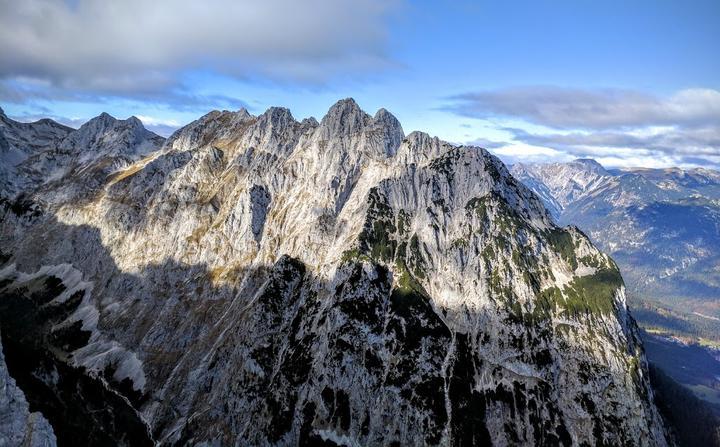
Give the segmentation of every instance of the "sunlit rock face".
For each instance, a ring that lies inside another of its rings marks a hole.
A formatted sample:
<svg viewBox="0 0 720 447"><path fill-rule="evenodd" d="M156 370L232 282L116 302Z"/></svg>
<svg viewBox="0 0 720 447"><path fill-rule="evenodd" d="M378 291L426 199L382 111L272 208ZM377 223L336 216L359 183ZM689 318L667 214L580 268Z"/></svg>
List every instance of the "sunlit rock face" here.
<svg viewBox="0 0 720 447"><path fill-rule="evenodd" d="M87 187L65 187L75 178L25 191L23 207L9 199L2 210L3 285L17 296L33 295L21 285L42 276L61 284L41 310L59 306L74 297L72 312L42 329L53 349L69 365L126 397L153 440L162 444L329 445L493 445L666 444L664 434L648 383L646 364L634 321L627 312L622 279L613 261L593 247L579 230L556 227L538 197L514 179L499 160L479 147L456 147L418 132L405 136L399 122L384 108L371 117L348 98L335 104L323 119L296 121L286 108L272 108L258 117L240 112L212 112L176 132L157 151L109 152L104 166L116 166ZM57 331L73 327L73 343L57 346ZM119 156L132 162L112 163Z"/></svg>

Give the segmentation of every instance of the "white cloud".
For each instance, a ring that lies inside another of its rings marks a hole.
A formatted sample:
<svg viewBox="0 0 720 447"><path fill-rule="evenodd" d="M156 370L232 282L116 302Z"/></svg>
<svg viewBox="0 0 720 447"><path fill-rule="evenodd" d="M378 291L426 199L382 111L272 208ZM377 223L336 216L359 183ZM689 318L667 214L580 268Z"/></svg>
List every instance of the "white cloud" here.
<svg viewBox="0 0 720 447"><path fill-rule="evenodd" d="M575 89L540 86L536 87L524 87L467 93L452 97L446 109L463 116L479 118L502 117L521 119L531 123L559 129L604 129L662 125L700 126L717 124L720 120L720 91L700 88L681 90L667 97L660 97L630 90L610 89Z"/></svg>
<svg viewBox="0 0 720 447"><path fill-rule="evenodd" d="M502 146L489 149L508 163L525 162L569 161L573 158L562 152L548 147L526 144L521 142L512 144L509 143Z"/></svg>
<svg viewBox="0 0 720 447"><path fill-rule="evenodd" d="M166 137L170 136L172 133L183 125L176 120L172 119L165 119L142 115L135 115L143 124L148 130L152 131L161 136Z"/></svg>
<svg viewBox="0 0 720 447"><path fill-rule="evenodd" d="M244 1L222 0L126 0L122 1L82 0L71 2L60 0L0 0L0 78L23 77L51 82L55 86L116 94L165 91L178 88L176 73L197 68L242 78L258 77L280 81L321 82L333 76L363 72L391 64L386 53L388 17L397 7L401 0L264 0Z"/></svg>
<svg viewBox="0 0 720 447"><path fill-rule="evenodd" d="M173 119L165 119L142 115L134 115L146 126L160 126L179 127L181 124L177 121Z"/></svg>
<svg viewBox="0 0 720 447"><path fill-rule="evenodd" d="M514 137L504 145L499 145L493 151L513 162L518 161L563 161L574 158L592 158L609 167L639 167L699 166L719 169L720 165L720 130L715 128L684 130L673 127L660 130L659 128L633 130L626 133L616 132L592 132L580 131L569 133L529 133L519 129L514 129Z"/></svg>
<svg viewBox="0 0 720 447"><path fill-rule="evenodd" d="M685 89L664 97L624 90L586 90L551 87L523 87L455 96L447 109L457 114L477 117L499 117L501 121L511 120L514 126L501 128L510 134L504 145L496 144L496 152L512 160L536 160L543 154L527 149L535 147L550 148L556 153L546 153L546 161L559 161L569 158L594 158L609 166L645 166L649 167L672 166L700 166L720 168L720 92L712 89Z"/></svg>

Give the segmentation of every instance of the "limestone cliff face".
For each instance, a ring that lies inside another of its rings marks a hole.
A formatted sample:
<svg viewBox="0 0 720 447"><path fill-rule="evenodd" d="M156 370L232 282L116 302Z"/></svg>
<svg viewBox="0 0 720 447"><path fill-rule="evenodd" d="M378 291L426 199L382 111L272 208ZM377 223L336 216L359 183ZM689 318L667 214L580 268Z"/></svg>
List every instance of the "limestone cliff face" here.
<svg viewBox="0 0 720 447"><path fill-rule="evenodd" d="M70 363L127 397L155 441L165 444L286 444L328 442L340 445L392 444L417 445L600 444L665 445L665 438L648 383L646 364L634 322L627 311L622 280L612 259L596 250L578 229L556 227L540 200L512 177L501 162L482 148L453 146L418 132L405 136L399 122L383 108L371 117L349 99L336 103L322 120L296 121L287 109L273 108L256 118L246 112L213 112L173 134L159 150L139 155L96 180L91 188L44 187L29 193L34 212L7 204L2 215L3 254L8 260L2 275L8 285L38 274L59 278L64 287L50 303L62 303L76 296L72 314L47 330L72 327L80 346L55 347Z"/></svg>

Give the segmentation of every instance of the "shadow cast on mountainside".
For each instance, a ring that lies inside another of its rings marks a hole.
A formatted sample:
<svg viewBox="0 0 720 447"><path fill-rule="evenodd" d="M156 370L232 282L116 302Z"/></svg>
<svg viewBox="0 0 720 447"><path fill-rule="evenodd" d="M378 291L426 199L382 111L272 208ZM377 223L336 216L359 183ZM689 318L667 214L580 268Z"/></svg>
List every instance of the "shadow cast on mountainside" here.
<svg viewBox="0 0 720 447"><path fill-rule="evenodd" d="M439 443L445 435L464 443L487 443L493 439L486 418L499 414L509 422L500 429L505 440L569 445L572 441L565 415L558 404L558 384L505 369L497 359L484 357L479 351L495 342L516 352L515 360L531 369L545 370L555 359L548 347L555 336L549 329L508 317L507 332L491 334L481 328L470 334L451 331L427 294L412 275L394 282L392 270L380 263L348 258L330 281L316 276L300 261L282 255L275 264L222 272L222 279L205 265L187 265L173 261L141 266L133 273L120 271L96 227L66 225L49 216L33 218L44 220L30 228L8 260L24 272L36 272L44 265L71 263L85 281L92 281L92 293L60 303L51 301L66 290L66 278L41 277L33 284L16 284L0 314L8 366L35 411L45 412L59 439L67 441L75 430L86 433L85 444L99 442L93 427L118 439L143 433L138 408L150 423L154 440L174 444L214 438L228 444L234 441L318 443L326 431L354 434L369 443L385 441ZM129 400L115 399L100 380L93 382L81 368L73 369L62 360L91 346L104 347L101 341L116 342L126 353L104 364L98 375ZM590 415L598 442L606 431L622 436L620 421L595 412L594 396L586 392L578 397ZM63 318L89 303L100 313L96 332L81 325L58 326ZM93 403L101 392L115 405L102 418L96 417ZM476 379L487 373L511 378L480 387ZM142 376L128 374L123 365L136 354ZM90 379L86 392L67 397L64 390ZM473 312L473 320L483 322L485 309L449 309L460 312ZM586 382L595 374L610 374L587 363ZM406 426L417 427L417 438L400 430ZM59 389L50 378L54 371L62 375ZM14 324L19 314L27 318L21 327ZM19 328L27 326L34 335L28 338ZM400 410L405 420L386 416ZM60 392L61 404L54 404L52 394ZM96 426L83 428L82 421L93 420ZM17 356L26 351L30 359Z"/></svg>
<svg viewBox="0 0 720 447"><path fill-rule="evenodd" d="M120 272L101 242L98 229L86 226L65 226L50 218L48 224L66 240L31 239L44 247L5 257L30 272L38 270L40 262L57 264L71 262L96 284L92 300L102 311L98 326L103 338L118 340L138 353L147 379L146 392L139 392L131 381L113 379L118 366L110 364L97 376L66 361L91 339L80 323L57 326L81 307L81 291L62 303L53 300L67 290L62 278L42 274L29 281L3 281L0 311L2 341L9 370L29 400L32 411L40 411L48 418L61 445L87 445L122 440L141 445L151 440L136 409L155 408L153 433L157 439L175 435L177 441L192 439L209 421L200 418L182 423L176 434L177 407L209 405L205 397L228 393L238 399L253 393L258 417L254 422L263 438L277 441L291 431L302 444L321 441L313 429L314 424L345 427L359 417L352 409L355 396L330 383L343 377L328 378L320 401L299 397L297 388L322 376L311 374L320 342L333 353L330 362L342 364L346 356L361 359L366 371L381 375L388 367L361 329L366 325L376 334L384 333L387 311L403 316L392 325L395 352L405 358L388 380L401 391L403 405L427 409L437 422L447 419L440 375L442 356L434 359L436 373L426 377L411 354L430 344L445 351L451 334L425 298L412 292L391 293L392 275L385 267L376 266L373 280L358 263L333 292L337 300L324 304L315 295L331 286L310 274L300 262L283 256L275 265L237 272L236 285L214 286L206 266L186 266L172 262L144 267L137 275ZM456 422L456 431L472 438L489 436L483 425L467 425L482 422L484 399L470 390L453 392L456 406L473 397L480 421ZM338 312L351 320L321 342L313 328L337 317ZM239 383L231 379L250 362L261 372L246 375ZM372 294L353 289L350 283L367 280L375 283ZM192 385L190 375L200 367L205 371L198 384ZM121 312L104 312L100 303L123 306ZM223 425L215 411L226 411L220 407L210 410L210 420ZM60 256L59 247L68 243L73 251ZM250 352L233 352L236 342L247 347ZM504 390L504 402L512 403L512 391ZM457 378L452 388L471 386ZM176 279L174 285L159 281L161 276ZM285 339L291 340L284 355L280 350ZM232 331L248 324L253 330ZM433 428L429 440L440 434ZM223 377L232 387L221 386ZM116 392L129 398L126 402ZM253 340L242 339L249 334Z"/></svg>
<svg viewBox="0 0 720 447"><path fill-rule="evenodd" d="M5 206L5 212L24 218L45 219L39 226L31 228L15 253L0 252L5 274L0 282L0 331L9 371L25 394L32 410L42 412L50 422L61 445L95 445L123 441L135 445L152 444L150 435L138 411L155 401L154 390L159 389L187 351L189 341L210 338L219 331L212 327L234 297L235 290L229 286L213 286L211 271L204 265L184 265L171 261L161 264L144 266L138 273L127 273L118 269L111 254L103 247L98 228L66 225L28 209ZM229 273L246 279L254 276L259 284L268 273L263 267L251 271L237 271ZM139 374L127 368L141 368ZM72 264L71 268L64 268L62 264ZM175 280L168 285L168 276Z"/></svg>

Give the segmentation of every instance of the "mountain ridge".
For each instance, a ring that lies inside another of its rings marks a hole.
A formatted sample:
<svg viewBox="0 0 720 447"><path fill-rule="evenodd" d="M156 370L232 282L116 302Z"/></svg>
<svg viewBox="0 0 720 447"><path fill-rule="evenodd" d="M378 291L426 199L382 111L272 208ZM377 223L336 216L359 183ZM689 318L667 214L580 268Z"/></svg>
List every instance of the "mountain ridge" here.
<svg viewBox="0 0 720 447"><path fill-rule="evenodd" d="M720 240L720 223L717 202L720 198L720 172L701 168L617 169L598 176L597 170L583 169L581 164L572 163L517 165L512 168L513 174L537 193L544 200L556 219L562 224L572 223L584 229L600 247L618 257L625 274L630 278L630 288L633 293L646 295L679 296L680 290L662 278L680 279L684 276L696 277L702 272L713 275L711 265L720 255L714 248ZM684 282L682 287L692 290L702 287L697 278L690 280L698 283ZM712 287L705 292L698 292L700 296L714 297L720 290ZM559 175L560 171L565 172L573 168L573 175ZM651 286L650 290L644 291L645 286Z"/></svg>
<svg viewBox="0 0 720 447"><path fill-rule="evenodd" d="M154 440L162 444L197 442L269 444L471 444L480 442L527 444L624 443L638 445L664 445L668 442L653 399L639 333L625 303L623 281L612 259L598 251L578 229L557 227L537 196L515 179L499 159L482 148L454 146L418 131L405 136L399 121L382 108L372 117L349 98L336 103L321 120L295 120L287 108L272 108L256 117L244 112L212 112L172 134L158 149L118 167L97 169L102 160L90 159L84 171L98 172L91 188L67 185L88 185L81 172L72 172L61 182L27 192L25 197L40 210L31 216L10 206L0 211L0 235L4 242L3 292L15 297L7 303L25 303L23 290L43 289L50 303L68 314L34 327L49 343L35 352L58 352L90 378L104 378L108 387L126 397ZM62 424L62 417L51 413L51 424ZM58 282L63 286L48 291L44 285Z"/></svg>
<svg viewBox="0 0 720 447"><path fill-rule="evenodd" d="M609 170L598 182L593 184L564 207L556 206L554 216L562 225L572 223L582 228L599 247L613 255L619 264L635 306L642 310L643 324L656 329L657 324L677 336L715 340L720 326L711 326L720 313L716 299L720 292L717 268L720 262L720 185L720 171L703 168L664 168L654 169L623 168ZM513 173L528 186L539 193L550 206L556 203L553 194L562 195L566 186L553 170L553 165L536 165L530 169L523 167L513 169ZM662 315L684 316L684 321L671 321ZM708 316L704 321L698 321L697 314ZM578 176L595 174L579 172Z"/></svg>

